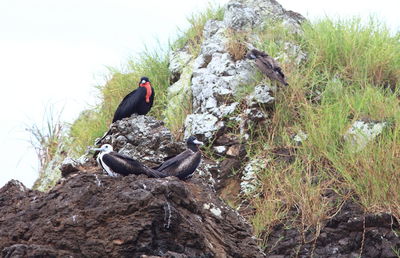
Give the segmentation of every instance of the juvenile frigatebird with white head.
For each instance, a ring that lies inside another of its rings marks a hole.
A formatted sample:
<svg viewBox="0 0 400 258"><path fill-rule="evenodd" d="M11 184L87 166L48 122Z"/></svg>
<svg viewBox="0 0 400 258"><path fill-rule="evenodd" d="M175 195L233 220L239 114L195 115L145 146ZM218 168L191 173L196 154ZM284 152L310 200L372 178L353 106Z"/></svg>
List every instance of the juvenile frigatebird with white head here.
<svg viewBox="0 0 400 258"><path fill-rule="evenodd" d="M113 117L112 123L127 117L130 117L132 114L145 115L149 112L153 104L155 93L153 88L151 85L150 80L146 77L141 77L138 88L133 91L126 96L124 98L119 105L116 110ZM96 140L95 144L97 145L110 133L109 129L100 139Z"/></svg>
<svg viewBox="0 0 400 258"><path fill-rule="evenodd" d="M252 49L247 53L246 57L249 59L255 60L255 63L262 73L266 75L269 79L278 81L279 82L285 86L286 86L290 85L285 81L285 76L278 62L277 61L267 54L263 52L256 49Z"/></svg>
<svg viewBox="0 0 400 258"><path fill-rule="evenodd" d="M91 149L95 151L100 151L99 155L97 156L97 160L98 164L102 167L107 174L114 177L119 175L126 176L131 174L135 174L137 175L141 174L145 174L150 177L164 177L166 176L162 173L147 167L136 160L124 155L118 153L113 151L113 147L109 144L105 144L98 148Z"/></svg>
<svg viewBox="0 0 400 258"><path fill-rule="evenodd" d="M159 167L155 168L157 171L161 172L167 176L175 176L181 179L185 179L191 176L199 165L201 160L201 153L197 145L203 145L203 142L198 141L195 136L190 136L186 141L188 149L174 157L162 163Z"/></svg>

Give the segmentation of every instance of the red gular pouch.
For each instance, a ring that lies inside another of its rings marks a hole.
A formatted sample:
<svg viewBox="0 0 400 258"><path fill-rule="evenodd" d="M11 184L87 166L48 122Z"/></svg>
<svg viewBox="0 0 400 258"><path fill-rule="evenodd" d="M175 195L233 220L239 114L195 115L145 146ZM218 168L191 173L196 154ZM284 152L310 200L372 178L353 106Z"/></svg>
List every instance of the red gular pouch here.
<svg viewBox="0 0 400 258"><path fill-rule="evenodd" d="M141 87L145 87L146 89L146 98L145 96L146 103L149 103L150 101L150 97L152 93L152 90L150 82L147 82L143 84L140 84Z"/></svg>

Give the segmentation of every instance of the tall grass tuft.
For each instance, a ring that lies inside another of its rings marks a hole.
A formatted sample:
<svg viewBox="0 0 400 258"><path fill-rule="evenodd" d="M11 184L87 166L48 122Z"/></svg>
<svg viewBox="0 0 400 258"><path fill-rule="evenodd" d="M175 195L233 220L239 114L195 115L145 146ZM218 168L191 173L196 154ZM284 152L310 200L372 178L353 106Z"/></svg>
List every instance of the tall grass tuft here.
<svg viewBox="0 0 400 258"><path fill-rule="evenodd" d="M387 86L394 88L400 77L400 48L398 38L391 35L389 30L386 26L372 17L367 23L358 18L335 21L327 18L312 24L311 23L304 25L304 39L307 50L314 59L315 68L322 72L327 71L332 75L337 75L348 82L362 85L369 84Z"/></svg>
<svg viewBox="0 0 400 258"><path fill-rule="evenodd" d="M26 128L26 130L30 135L30 143L35 151L39 161L39 176L33 185L33 189L44 191L50 188L59 178L58 174L53 171L57 169L58 162L61 162L66 153L65 147L69 142L67 135L68 126L60 120L61 113L54 110L52 106L51 106L45 110L44 121L41 125L33 124Z"/></svg>

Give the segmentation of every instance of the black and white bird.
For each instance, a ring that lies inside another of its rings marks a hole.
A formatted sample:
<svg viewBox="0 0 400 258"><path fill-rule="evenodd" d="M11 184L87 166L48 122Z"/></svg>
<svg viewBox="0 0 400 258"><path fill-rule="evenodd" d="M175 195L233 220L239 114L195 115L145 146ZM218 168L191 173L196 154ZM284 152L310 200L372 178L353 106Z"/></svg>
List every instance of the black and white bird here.
<svg viewBox="0 0 400 258"><path fill-rule="evenodd" d="M119 105L116 110L113 117L112 123L127 117L130 117L132 114L145 115L149 112L153 104L155 93L153 88L148 78L146 77L141 77L138 88L133 91L126 96L124 98ZM109 129L101 138L96 140L95 145L99 145L102 140L110 133Z"/></svg>
<svg viewBox="0 0 400 258"><path fill-rule="evenodd" d="M255 60L256 65L260 70L262 73L266 75L269 79L274 80L275 80L286 86L290 85L286 82L284 73L283 73L281 68L278 62L267 54L263 52L256 49L252 49L247 53L246 57L250 59Z"/></svg>
<svg viewBox="0 0 400 258"><path fill-rule="evenodd" d="M185 179L191 176L199 165L201 160L201 153L197 145L203 145L203 142L198 141L195 136L190 136L187 140L187 147L188 149L174 157L162 163L159 167L153 168L167 176L175 176L181 179Z"/></svg>
<svg viewBox="0 0 400 258"><path fill-rule="evenodd" d="M97 162L104 170L108 175L114 177L119 175L126 176L132 174L138 175L141 174L145 174L150 177L166 177L163 173L152 169L129 157L118 153L113 151L113 147L109 144L104 144L99 148L95 148L91 150L97 151L101 151L97 157Z"/></svg>

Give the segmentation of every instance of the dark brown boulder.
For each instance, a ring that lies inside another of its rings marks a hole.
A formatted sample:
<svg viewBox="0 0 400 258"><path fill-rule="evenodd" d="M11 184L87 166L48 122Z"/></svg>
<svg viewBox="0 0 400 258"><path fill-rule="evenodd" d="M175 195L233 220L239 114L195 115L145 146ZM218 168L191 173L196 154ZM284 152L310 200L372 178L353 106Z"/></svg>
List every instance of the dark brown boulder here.
<svg viewBox="0 0 400 258"><path fill-rule="evenodd" d="M220 201L212 189L198 180L181 181L173 177L161 179L148 178L144 175L113 178L99 173L90 174L81 172L65 179L46 194L29 190L17 181L12 181L0 189L0 251L3 257L140 257L144 255L160 257L263 257L252 234L250 225L235 212Z"/></svg>

